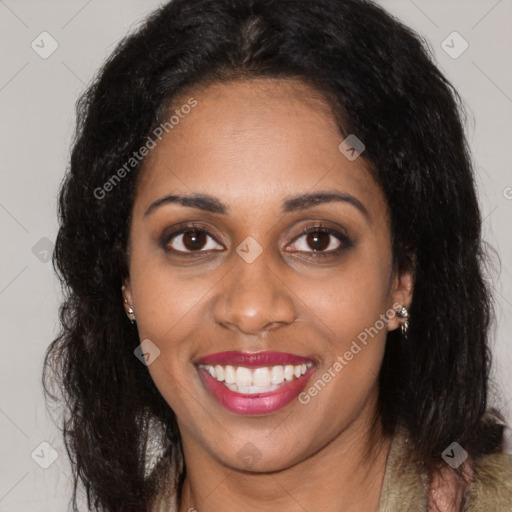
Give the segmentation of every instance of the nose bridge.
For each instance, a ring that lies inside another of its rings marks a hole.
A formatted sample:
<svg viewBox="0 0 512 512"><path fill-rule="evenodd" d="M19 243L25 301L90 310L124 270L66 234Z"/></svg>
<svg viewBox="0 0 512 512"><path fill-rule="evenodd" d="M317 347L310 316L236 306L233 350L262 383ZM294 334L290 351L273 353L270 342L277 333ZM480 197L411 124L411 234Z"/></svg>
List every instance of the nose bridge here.
<svg viewBox="0 0 512 512"><path fill-rule="evenodd" d="M234 268L228 275L224 283L223 289L215 305L214 315L217 322L231 328L236 328L245 333L256 334L263 330L268 330L277 326L291 323L297 318L294 303L289 291L277 274L278 271L270 269L270 254L263 250L254 260L244 258L244 253L236 255L233 262ZM239 252L245 247L242 243L239 248Z"/></svg>

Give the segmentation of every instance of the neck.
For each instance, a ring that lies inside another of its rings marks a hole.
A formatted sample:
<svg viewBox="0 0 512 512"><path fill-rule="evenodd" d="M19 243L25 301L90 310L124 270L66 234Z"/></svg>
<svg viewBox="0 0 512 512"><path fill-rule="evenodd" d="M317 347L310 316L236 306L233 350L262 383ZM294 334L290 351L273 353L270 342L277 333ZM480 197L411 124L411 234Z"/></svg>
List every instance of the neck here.
<svg viewBox="0 0 512 512"><path fill-rule="evenodd" d="M292 466L269 473L260 473L241 471L225 466L203 452L201 457L186 457L187 450L184 445L187 472L180 494L180 512L195 510L199 512L270 511L278 510L297 511L311 510L355 512L377 510L391 441L383 436L380 427L372 430L370 422L357 419L314 454Z"/></svg>

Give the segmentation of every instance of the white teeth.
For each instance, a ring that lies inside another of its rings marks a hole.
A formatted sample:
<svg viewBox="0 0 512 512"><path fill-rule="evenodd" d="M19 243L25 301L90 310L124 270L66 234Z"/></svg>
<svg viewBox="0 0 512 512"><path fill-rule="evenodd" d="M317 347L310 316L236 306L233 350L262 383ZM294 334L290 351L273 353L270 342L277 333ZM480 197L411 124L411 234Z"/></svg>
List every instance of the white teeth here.
<svg viewBox="0 0 512 512"><path fill-rule="evenodd" d="M216 365L215 368L216 375L216 379L220 381L220 382L224 381L225 375L224 369L222 366L218 365Z"/></svg>
<svg viewBox="0 0 512 512"><path fill-rule="evenodd" d="M283 366L274 366L271 371L270 377L271 383L272 384L281 384L284 380L284 370Z"/></svg>
<svg viewBox="0 0 512 512"><path fill-rule="evenodd" d="M241 387L234 385L229 385L230 389L235 392L245 394L250 394L267 393L279 389L280 385L271 385L263 387L257 386L245 386Z"/></svg>
<svg viewBox="0 0 512 512"><path fill-rule="evenodd" d="M233 366L226 366L225 369L224 373L225 381L228 384L234 384L235 382L235 370Z"/></svg>
<svg viewBox="0 0 512 512"><path fill-rule="evenodd" d="M284 376L285 380L289 381L293 380L294 374L294 366L290 365L286 365L284 368Z"/></svg>
<svg viewBox="0 0 512 512"><path fill-rule="evenodd" d="M243 367L238 367L235 374L235 382L239 387L246 386L251 386L252 384L252 374L250 369Z"/></svg>
<svg viewBox="0 0 512 512"><path fill-rule="evenodd" d="M269 386L271 381L270 376L270 370L265 367L261 368L256 368L253 373L253 385L262 387L265 386Z"/></svg>
<svg viewBox="0 0 512 512"><path fill-rule="evenodd" d="M251 369L241 366L236 367L229 365L224 366L220 365L201 365L211 376L228 387L232 391L245 394L251 394L269 392L279 388L285 381L289 382L305 374L309 368L313 366L313 362L296 365L279 365L271 367L260 367Z"/></svg>

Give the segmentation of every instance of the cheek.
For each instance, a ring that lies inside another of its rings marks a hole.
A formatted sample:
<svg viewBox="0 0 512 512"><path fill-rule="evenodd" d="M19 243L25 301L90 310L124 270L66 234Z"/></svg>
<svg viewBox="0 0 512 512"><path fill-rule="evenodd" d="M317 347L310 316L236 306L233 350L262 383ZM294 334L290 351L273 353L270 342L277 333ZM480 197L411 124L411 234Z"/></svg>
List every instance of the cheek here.
<svg viewBox="0 0 512 512"><path fill-rule="evenodd" d="M193 418L196 412L201 410L200 406L189 407L200 392L196 380L190 378L195 369L190 360L195 346L199 345L198 328L201 324L201 305L208 288L204 280L189 281L178 278L179 270L170 271L156 262L154 265L147 263L140 274L135 271L132 278L133 289L136 294L136 316L140 340L150 339L159 350L159 355L148 368L151 377L159 391L178 417Z"/></svg>
<svg viewBox="0 0 512 512"><path fill-rule="evenodd" d="M185 279L179 268L170 269L169 264L154 257L150 259L142 254L139 258L134 253L131 270L131 282L134 295L137 326L140 340L149 339L159 349L159 356L148 368L151 376L157 387L174 411L179 415L181 405L188 402L191 396L197 396L197 390L192 388L197 384L190 376L195 369L191 363L191 356L200 344L198 333L205 317L203 303L211 285L207 278L197 279Z"/></svg>
<svg viewBox="0 0 512 512"><path fill-rule="evenodd" d="M134 292L137 323L140 335L151 339L162 340L179 337L179 333L186 329L193 321L198 313L203 299L211 287L209 278L187 278L187 272L178 267L173 268L166 262L154 257L146 259L138 265L135 257L131 276L131 280Z"/></svg>
<svg viewBox="0 0 512 512"><path fill-rule="evenodd" d="M366 276L366 280L353 278L343 281L340 294L332 292L331 298L323 297L319 294L316 298L316 307L314 311L318 328L325 334L321 337L329 342L323 348L322 361L323 371L330 374L324 377L329 382L336 381L335 387L340 389L340 392L355 397L354 388L361 391L370 387L379 371L385 345L388 326L387 321L388 317L386 295L379 289L376 281ZM331 286L337 286L334 281ZM314 296L309 300L315 300Z"/></svg>
<svg viewBox="0 0 512 512"><path fill-rule="evenodd" d="M309 284L307 297L305 303L311 320L323 334L322 338L326 341L321 354L322 366L316 379L317 383L304 391L309 395L304 398L304 402L315 402L314 407L322 408L334 403L338 404L336 410L330 413L343 416L350 415L363 403L377 379L385 347L388 325L387 321L393 313L388 310L390 288L389 283L390 264L380 264L381 260L368 251L360 253L341 270L324 283ZM316 400L316 395L322 395L322 400Z"/></svg>
<svg viewBox="0 0 512 512"><path fill-rule="evenodd" d="M354 272L330 281L329 292L323 295L312 287L313 295L309 295L309 304L314 312L314 321L326 342L322 348L321 357L321 365L314 377L299 396L299 402L302 406L310 424L307 428L299 424L295 425L298 437L306 435L305 429L317 432L316 442L321 443L326 442L342 428L354 420L370 398L374 398L387 337L387 279L378 271L369 272L366 266L366 273L360 274Z"/></svg>
<svg viewBox="0 0 512 512"><path fill-rule="evenodd" d="M374 325L387 310L391 291L390 284L390 259L382 260L378 255L378 251L360 250L349 258L345 264L329 274L328 279L318 280L307 280L307 293L302 293L306 305L331 334L331 336L340 341L340 351L348 340L356 339L361 332ZM386 326L379 321L377 328L385 332Z"/></svg>
<svg viewBox="0 0 512 512"><path fill-rule="evenodd" d="M307 418L307 422L296 422L291 425L297 438L304 438L313 433L312 446L322 446L358 418L363 410L372 411L376 405L377 397L377 383L379 370L382 358L384 344L376 338L371 341L372 345L365 346L356 341L359 347L351 344L319 371L315 378L311 380L299 396L298 401L302 409L301 416ZM347 353L352 354L349 359ZM360 425L364 429L366 425Z"/></svg>

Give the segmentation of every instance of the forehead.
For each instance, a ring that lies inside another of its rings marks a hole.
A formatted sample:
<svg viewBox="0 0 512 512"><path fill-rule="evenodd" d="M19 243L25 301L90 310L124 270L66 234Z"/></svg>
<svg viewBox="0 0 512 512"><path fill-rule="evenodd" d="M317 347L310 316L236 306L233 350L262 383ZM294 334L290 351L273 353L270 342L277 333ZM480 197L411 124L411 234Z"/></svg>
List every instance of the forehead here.
<svg viewBox="0 0 512 512"><path fill-rule="evenodd" d="M179 111L181 115L179 120L150 153L141 176L136 202L148 203L167 193L205 193L222 198L234 207L281 204L284 197L319 190L334 189L357 196L367 204L368 210L381 210L386 207L382 192L371 176L362 157L350 162L338 148L343 139L330 105L321 94L302 82L288 79L256 79L254 80L214 84L204 88L197 87L173 102L169 117ZM196 103L193 108L180 110L192 98Z"/></svg>

